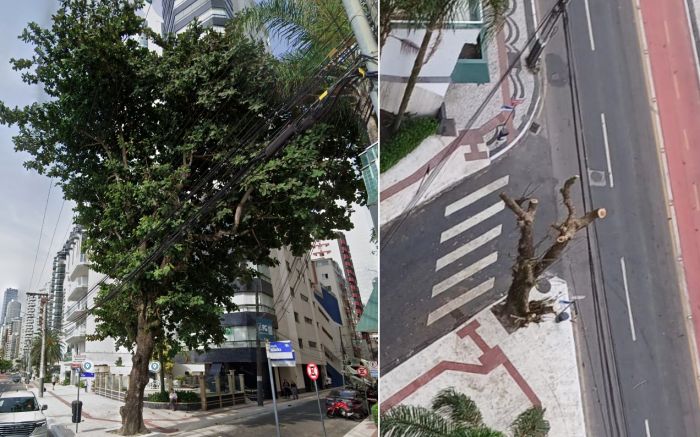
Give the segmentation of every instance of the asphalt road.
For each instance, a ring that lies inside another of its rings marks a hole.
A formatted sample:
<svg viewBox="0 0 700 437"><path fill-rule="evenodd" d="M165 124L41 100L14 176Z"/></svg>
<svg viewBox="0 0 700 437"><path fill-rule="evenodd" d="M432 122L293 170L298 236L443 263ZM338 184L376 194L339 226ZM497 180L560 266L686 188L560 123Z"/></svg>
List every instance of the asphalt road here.
<svg viewBox="0 0 700 437"><path fill-rule="evenodd" d="M583 139L578 155L583 159L583 170L598 172L589 179L588 201L595 206L608 208L609 216L595 226L592 238L599 302L591 295L580 304L582 364L585 368L584 386L590 435L631 436L658 435L698 436L700 418L688 338L675 265L649 105L631 1L588 0L571 2L569 6L574 64L582 122L579 126ZM545 59L545 70L549 84L543 114L552 141L575 148L572 110L563 29L560 25ZM566 173L577 158L569 148L554 158L554 175ZM544 10L553 2L545 1L540 9Z"/></svg>
<svg viewBox="0 0 700 437"><path fill-rule="evenodd" d="M320 419L317 401L314 397L292 403L278 403L279 409L280 433L281 437L294 437L299 436L320 437L324 435ZM190 436L216 436L241 435L256 437L267 437L275 435L275 421L273 412L267 412L230 423L186 432ZM324 412L324 420L327 437L339 437L343 436L360 423L352 420L337 418L329 419L325 417L325 408Z"/></svg>

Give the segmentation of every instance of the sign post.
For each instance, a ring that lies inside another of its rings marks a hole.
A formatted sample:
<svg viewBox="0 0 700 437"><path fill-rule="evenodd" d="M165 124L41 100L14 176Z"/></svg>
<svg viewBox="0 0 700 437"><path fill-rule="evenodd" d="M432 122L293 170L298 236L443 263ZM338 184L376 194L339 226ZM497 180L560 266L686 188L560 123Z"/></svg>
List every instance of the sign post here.
<svg viewBox="0 0 700 437"><path fill-rule="evenodd" d="M276 425L276 433L277 437L280 437L279 417L278 416L276 400L276 393L272 369L273 360L274 361L283 363L295 360L295 354L292 348L291 341L279 341L275 342L269 342L266 349L267 349L268 366L273 402L273 407ZM257 396L262 396L264 393L257 393Z"/></svg>
<svg viewBox="0 0 700 437"><path fill-rule="evenodd" d="M315 391L316 391L319 410L324 436L327 436L325 426L323 414L320 401L320 397L317 384L317 380L319 376L319 369L315 363L309 363L306 368L307 375L314 383Z"/></svg>

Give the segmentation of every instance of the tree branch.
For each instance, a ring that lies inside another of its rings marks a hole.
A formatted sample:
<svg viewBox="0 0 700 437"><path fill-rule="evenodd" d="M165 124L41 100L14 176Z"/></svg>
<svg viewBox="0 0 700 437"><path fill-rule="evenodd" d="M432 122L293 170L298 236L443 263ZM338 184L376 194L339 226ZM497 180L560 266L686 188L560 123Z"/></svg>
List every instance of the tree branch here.
<svg viewBox="0 0 700 437"><path fill-rule="evenodd" d="M253 187L249 187L246 191L242 197L240 202L236 208L235 212L234 221L234 227L233 232L235 233L239 226L243 211L243 208L249 199L251 194L253 190Z"/></svg>
<svg viewBox="0 0 700 437"><path fill-rule="evenodd" d="M563 202L567 209L568 215L566 221L567 223L574 218L575 214L575 207L571 198L570 190L572 185L578 180L579 176L578 175L568 178L560 190L563 200Z"/></svg>

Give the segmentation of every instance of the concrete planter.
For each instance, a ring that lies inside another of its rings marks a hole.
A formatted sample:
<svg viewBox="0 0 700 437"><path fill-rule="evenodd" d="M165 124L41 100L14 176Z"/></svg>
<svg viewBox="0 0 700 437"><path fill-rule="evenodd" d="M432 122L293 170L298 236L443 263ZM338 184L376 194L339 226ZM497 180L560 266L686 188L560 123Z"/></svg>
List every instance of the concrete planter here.
<svg viewBox="0 0 700 437"><path fill-rule="evenodd" d="M195 411L201 409L201 402L178 402L176 408L180 411ZM169 402L158 402L144 401L144 408L157 409L169 409Z"/></svg>

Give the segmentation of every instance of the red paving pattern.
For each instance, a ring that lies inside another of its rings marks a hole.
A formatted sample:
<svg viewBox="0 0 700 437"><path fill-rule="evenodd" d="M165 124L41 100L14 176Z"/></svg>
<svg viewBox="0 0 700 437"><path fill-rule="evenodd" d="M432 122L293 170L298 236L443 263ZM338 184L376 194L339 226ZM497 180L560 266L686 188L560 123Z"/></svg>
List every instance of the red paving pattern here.
<svg viewBox="0 0 700 437"><path fill-rule="evenodd" d="M455 361L442 361L404 387L386 400L381 402L380 407L383 412L400 403L415 392L420 388L428 384L435 378L444 372L449 371L487 375L502 364L513 379L533 405L540 406L541 402L536 394L508 358L498 346L490 347L476 331L480 326L478 321L474 320L459 330L456 334L462 339L469 336L483 353L478 359L480 364L454 362Z"/></svg>
<svg viewBox="0 0 700 437"><path fill-rule="evenodd" d="M458 137L435 155L426 163L420 167L409 176L380 192L380 201L386 200L411 185L421 180L444 159L448 158L460 145L470 145L472 152L464 156L465 160L484 159L489 155L477 151L477 145L485 142L484 137L505 122L508 133L508 141L513 141L516 134L514 127L513 117L507 112L502 112L492 118L479 128L460 131ZM497 36L499 71L504 73L508 67L508 63L503 32L499 32ZM510 98L509 78L501 82L501 95L503 103L514 107L519 103Z"/></svg>
<svg viewBox="0 0 700 437"><path fill-rule="evenodd" d="M680 241L694 327L696 334L696 341L700 340L700 282L699 215L698 183L700 178L700 154L697 147L700 142L700 93L690 32L683 0L641 0L641 7L660 117L664 143L668 158L674 204L680 235Z"/></svg>

